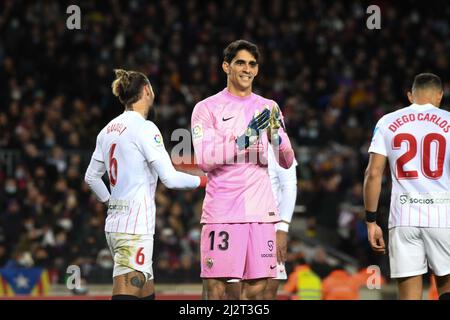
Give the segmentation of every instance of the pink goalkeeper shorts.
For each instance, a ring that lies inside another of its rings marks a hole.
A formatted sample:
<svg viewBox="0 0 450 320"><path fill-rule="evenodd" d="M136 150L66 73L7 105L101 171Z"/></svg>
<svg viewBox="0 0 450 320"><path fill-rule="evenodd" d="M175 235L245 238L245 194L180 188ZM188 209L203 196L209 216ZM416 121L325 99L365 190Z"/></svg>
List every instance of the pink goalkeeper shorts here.
<svg viewBox="0 0 450 320"><path fill-rule="evenodd" d="M205 224L202 229L201 240L201 278L230 278L247 280L251 279L270 278L276 277L277 268L276 247L276 235L273 223L237 223L233 224Z"/></svg>

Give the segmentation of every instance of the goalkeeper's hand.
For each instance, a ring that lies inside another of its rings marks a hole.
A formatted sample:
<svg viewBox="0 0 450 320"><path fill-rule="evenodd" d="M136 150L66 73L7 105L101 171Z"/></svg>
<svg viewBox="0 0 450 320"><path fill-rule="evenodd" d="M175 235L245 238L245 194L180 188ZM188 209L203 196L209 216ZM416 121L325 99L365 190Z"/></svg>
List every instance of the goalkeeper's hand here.
<svg viewBox="0 0 450 320"><path fill-rule="evenodd" d="M236 142L238 146L239 150L245 149L258 140L260 131L265 129L269 126L270 112L269 108L265 108L260 114L254 116L251 121L250 121L244 134L243 134L236 139Z"/></svg>
<svg viewBox="0 0 450 320"><path fill-rule="evenodd" d="M281 117L281 112L278 106L279 105L274 104L271 111L270 116L269 123L269 127L267 131L269 143L270 142L277 146L281 144L281 140L282 140L278 133L278 131L280 127L284 129L285 131L285 126Z"/></svg>

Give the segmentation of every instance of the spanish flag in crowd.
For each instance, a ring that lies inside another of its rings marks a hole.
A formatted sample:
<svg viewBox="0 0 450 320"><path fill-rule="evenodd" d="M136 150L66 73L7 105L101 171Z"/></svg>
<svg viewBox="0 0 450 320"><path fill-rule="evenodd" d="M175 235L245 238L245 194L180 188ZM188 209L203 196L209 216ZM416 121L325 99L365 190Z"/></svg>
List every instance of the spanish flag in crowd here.
<svg viewBox="0 0 450 320"><path fill-rule="evenodd" d="M40 268L0 268L0 297L9 297L17 295L24 295L39 296L48 295L50 284L48 272L47 270Z"/></svg>

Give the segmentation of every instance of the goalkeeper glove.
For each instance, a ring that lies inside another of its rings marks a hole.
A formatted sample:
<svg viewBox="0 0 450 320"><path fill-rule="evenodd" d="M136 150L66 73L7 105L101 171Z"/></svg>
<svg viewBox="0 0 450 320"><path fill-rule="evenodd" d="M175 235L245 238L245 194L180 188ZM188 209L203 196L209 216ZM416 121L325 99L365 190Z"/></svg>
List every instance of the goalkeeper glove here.
<svg viewBox="0 0 450 320"><path fill-rule="evenodd" d="M265 108L260 114L254 116L251 121L250 121L244 134L243 134L236 139L236 142L240 151L248 147L259 139L259 134L260 130L264 130L269 126L270 112L269 108Z"/></svg>
<svg viewBox="0 0 450 320"><path fill-rule="evenodd" d="M276 146L280 145L282 140L280 136L278 134L278 130L281 126L285 131L285 126L281 117L281 112L279 108L276 104L274 104L271 111L270 116L268 133L269 141L273 142L275 146Z"/></svg>

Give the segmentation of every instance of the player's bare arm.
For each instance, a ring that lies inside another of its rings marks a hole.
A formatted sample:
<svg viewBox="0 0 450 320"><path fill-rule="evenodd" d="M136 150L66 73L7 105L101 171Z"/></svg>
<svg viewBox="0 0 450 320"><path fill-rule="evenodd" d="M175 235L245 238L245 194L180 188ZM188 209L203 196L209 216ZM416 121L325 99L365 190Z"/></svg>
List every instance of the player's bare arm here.
<svg viewBox="0 0 450 320"><path fill-rule="evenodd" d="M286 261L287 253L287 237L288 233L284 231L278 230L277 229L276 235L277 255L277 260L279 263L283 263Z"/></svg>
<svg viewBox="0 0 450 320"><path fill-rule="evenodd" d="M364 204L366 212L375 213L377 212L379 198L380 196L383 173L387 162L387 158L380 154L370 153L369 163L365 172L364 185ZM385 253L385 245L381 228L376 223L376 221L367 221L368 237L371 248L378 253Z"/></svg>

